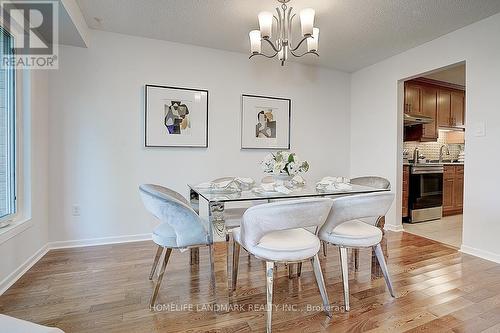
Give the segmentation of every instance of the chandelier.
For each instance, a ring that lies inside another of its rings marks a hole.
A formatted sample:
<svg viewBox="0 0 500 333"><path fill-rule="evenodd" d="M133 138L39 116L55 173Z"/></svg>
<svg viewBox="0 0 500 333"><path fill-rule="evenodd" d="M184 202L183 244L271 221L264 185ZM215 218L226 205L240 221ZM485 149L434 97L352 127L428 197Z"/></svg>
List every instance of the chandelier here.
<svg viewBox="0 0 500 333"><path fill-rule="evenodd" d="M281 3L281 7L276 7L277 17L270 12L259 12L258 17L260 30L253 30L249 33L251 49L251 54L249 58L256 56L263 56L269 58L273 58L277 56L282 65L282 67L290 54L295 57L301 57L308 54L312 54L319 56L318 52L319 29L314 27L314 20L315 12L312 8L307 8L300 11L301 39L295 46L292 43L292 23L296 15L292 13L292 7L288 8L286 4L291 0L276 0ZM271 46L273 52L269 54L262 53L262 40ZM305 41L307 46L307 51L300 53L299 49ZM273 29L276 34L276 41L272 41Z"/></svg>

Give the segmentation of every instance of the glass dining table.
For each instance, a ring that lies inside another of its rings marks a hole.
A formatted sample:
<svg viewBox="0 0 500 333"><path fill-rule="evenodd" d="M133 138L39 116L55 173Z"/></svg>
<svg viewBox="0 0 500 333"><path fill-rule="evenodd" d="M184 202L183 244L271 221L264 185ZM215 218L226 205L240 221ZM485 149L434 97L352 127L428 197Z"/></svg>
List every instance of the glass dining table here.
<svg viewBox="0 0 500 333"><path fill-rule="evenodd" d="M216 191L204 188L199 188L195 185L188 184L190 203L194 210L198 212L199 216L209 222L212 228L214 244L213 248L214 252L214 264L215 286L216 304L219 309L224 309L229 307L231 292L229 281L230 256L229 253L229 234L224 217L224 212L225 204L239 202L269 202L277 200L289 200L305 198L324 197L335 197L367 193L390 191L387 189L381 189L372 187L353 184L348 187L332 191L319 191L314 186L308 185L293 188L290 193L270 192L261 192L251 189L243 191L233 192ZM199 249L194 247L191 251L191 264L198 264L199 258Z"/></svg>

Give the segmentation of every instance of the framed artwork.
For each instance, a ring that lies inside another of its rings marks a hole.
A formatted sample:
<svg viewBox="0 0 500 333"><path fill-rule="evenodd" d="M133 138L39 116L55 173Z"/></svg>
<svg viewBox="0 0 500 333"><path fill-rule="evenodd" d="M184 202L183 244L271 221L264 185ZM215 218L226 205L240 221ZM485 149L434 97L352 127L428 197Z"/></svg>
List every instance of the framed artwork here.
<svg viewBox="0 0 500 333"><path fill-rule="evenodd" d="M203 90L153 85L145 85L145 147L208 147L208 90Z"/></svg>
<svg viewBox="0 0 500 333"><path fill-rule="evenodd" d="M290 149L290 125L291 103L290 99L250 95L242 95L242 111L241 134L241 149Z"/></svg>

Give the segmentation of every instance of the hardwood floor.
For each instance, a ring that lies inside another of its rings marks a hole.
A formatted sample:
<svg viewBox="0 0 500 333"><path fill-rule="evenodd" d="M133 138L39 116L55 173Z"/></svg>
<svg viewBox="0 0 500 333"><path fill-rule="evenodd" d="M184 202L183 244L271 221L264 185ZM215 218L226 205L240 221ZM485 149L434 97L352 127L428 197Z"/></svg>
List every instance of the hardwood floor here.
<svg viewBox="0 0 500 333"><path fill-rule="evenodd" d="M233 304L234 311L219 315L207 309L213 299L209 281L208 249L200 249L200 266L189 266L189 252L173 252L158 299L157 311L150 311L148 304L153 285L148 276L156 249L152 242L132 243L50 251L0 298L0 312L9 315L47 325L58 327L68 332L263 332L265 327L265 287L264 264L254 258L249 259L242 249L239 269L238 286ZM388 293L383 279L368 250L360 251L360 269L355 273L351 260L350 278L351 312L342 312L342 288L338 251L330 245L327 258L321 259L330 301L335 308L333 319L329 319L320 311L321 299L309 264L304 264L301 278L288 279L286 267L280 267L275 278L273 332L404 332L500 332L500 265L461 253L453 248L412 234L387 232L385 238L387 261L397 295L394 300Z"/></svg>

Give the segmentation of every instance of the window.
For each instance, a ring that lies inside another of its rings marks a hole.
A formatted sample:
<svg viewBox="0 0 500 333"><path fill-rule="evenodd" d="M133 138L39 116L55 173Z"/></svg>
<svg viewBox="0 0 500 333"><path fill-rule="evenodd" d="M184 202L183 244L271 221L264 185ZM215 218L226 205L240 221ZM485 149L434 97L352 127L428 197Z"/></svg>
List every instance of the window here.
<svg viewBox="0 0 500 333"><path fill-rule="evenodd" d="M16 117L15 106L15 69L0 67L0 218L5 218L16 213L16 142L15 121ZM13 55L13 38L11 34L4 29L0 28L0 34L2 34L0 40L2 44L0 48L1 56Z"/></svg>

